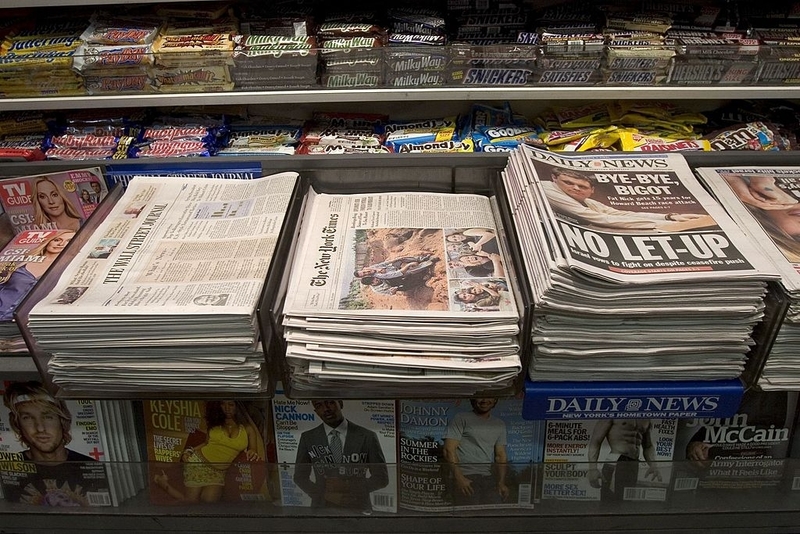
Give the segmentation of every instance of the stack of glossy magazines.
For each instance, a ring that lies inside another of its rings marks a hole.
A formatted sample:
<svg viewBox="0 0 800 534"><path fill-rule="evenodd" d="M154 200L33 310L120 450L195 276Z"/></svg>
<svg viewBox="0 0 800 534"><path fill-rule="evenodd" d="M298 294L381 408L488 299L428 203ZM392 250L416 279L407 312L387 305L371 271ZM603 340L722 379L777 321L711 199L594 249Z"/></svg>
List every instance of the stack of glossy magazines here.
<svg viewBox="0 0 800 534"><path fill-rule="evenodd" d="M736 378L743 370L752 341L752 328L763 316L766 281L776 279L775 269L714 199L702 187L680 154L621 154L597 153L566 156L524 146L513 153L502 177L534 295L533 354L528 376L533 380L648 380Z"/></svg>
<svg viewBox="0 0 800 534"><path fill-rule="evenodd" d="M502 245L492 199L484 195L417 192L396 192L345 195L319 194L311 189L302 221L301 235L291 272L288 294L283 311L289 386L294 392L350 392L384 398L388 394L463 394L508 387L521 370L518 339L520 314L508 257Z"/></svg>
<svg viewBox="0 0 800 534"><path fill-rule="evenodd" d="M771 262L780 274L781 297L787 299L788 311L777 318L779 328L771 346L763 353L754 377L761 388L767 390L797 390L800 386L800 358L797 350L800 334L800 167L781 166L777 167L738 167L698 168L696 172L744 232L752 237L761 253Z"/></svg>
<svg viewBox="0 0 800 534"><path fill-rule="evenodd" d="M135 390L174 391L260 392L269 384L264 379L265 358L256 314L284 218L298 179L297 173L288 172L251 180L134 178L103 222L77 243L81 247L67 250L68 264L57 283L40 287L48 293L27 313L27 323L36 352L51 355L46 366L55 384L72 391L115 392Z"/></svg>

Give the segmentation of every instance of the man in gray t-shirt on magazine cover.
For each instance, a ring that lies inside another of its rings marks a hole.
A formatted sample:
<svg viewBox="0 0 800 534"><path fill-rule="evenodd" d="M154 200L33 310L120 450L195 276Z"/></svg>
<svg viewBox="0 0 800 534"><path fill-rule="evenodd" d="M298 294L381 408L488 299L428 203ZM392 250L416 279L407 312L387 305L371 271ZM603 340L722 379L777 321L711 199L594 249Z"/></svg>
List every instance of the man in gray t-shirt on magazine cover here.
<svg viewBox="0 0 800 534"><path fill-rule="evenodd" d="M500 504L509 497L509 489L506 484L507 462L507 432L505 422L491 414L498 402L496 398L481 397L471 399L472 411L457 413L449 423L444 435L444 458L451 465L453 473L453 505L458 506L481 504Z"/></svg>

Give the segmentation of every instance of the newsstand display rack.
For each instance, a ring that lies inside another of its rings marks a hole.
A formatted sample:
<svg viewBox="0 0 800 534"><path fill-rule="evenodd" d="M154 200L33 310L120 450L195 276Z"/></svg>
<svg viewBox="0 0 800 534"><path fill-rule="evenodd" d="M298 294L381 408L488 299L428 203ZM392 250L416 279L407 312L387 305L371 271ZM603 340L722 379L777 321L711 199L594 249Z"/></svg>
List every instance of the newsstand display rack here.
<svg viewBox="0 0 800 534"><path fill-rule="evenodd" d="M576 532L612 530L623 532L666 532L670 531L749 532L755 531L792 532L800 531L800 491L793 491L796 478L785 486L764 491L720 495L706 500L697 499L690 493L659 503L623 503L618 505L558 502L526 510L485 511L429 514L408 513L355 516L328 510L312 512L260 504L157 508L148 505L146 492L117 508L65 510L22 507L0 501L0 532L107 532L111 531L154 532L370 532ZM696 111L712 109L727 101L742 99L786 99L800 102L800 87L786 86L608 87L475 87L283 90L212 93L0 98L0 111L41 110L122 109L146 107L181 107L246 105L263 112L276 111L290 105L299 113L320 109L344 111L355 110L388 113L394 118L406 119L468 112L471 102L511 102L516 112L532 115L556 103L561 104L618 100L673 101ZM296 170L346 191L369 179L376 173L418 173L430 167L451 168L454 186L491 180L505 166L505 155L481 154L458 155L391 155L371 156L259 157L265 171ZM800 154L787 152L764 153L686 154L691 165L800 165ZM81 166L106 164L102 161L61 162L49 161L33 163L4 163L0 168L0 178ZM113 6L120 3L112 0L4 0L0 5L0 17L4 8L67 6ZM38 372L30 357L4 357L0 365L10 379L38 379ZM800 472L800 460L790 460L787 473ZM140 4L158 4L160 0L135 0ZM164 160L165 164L179 161L173 157ZM541 1L544 6L558 1ZM188 3L193 0L171 0Z"/></svg>

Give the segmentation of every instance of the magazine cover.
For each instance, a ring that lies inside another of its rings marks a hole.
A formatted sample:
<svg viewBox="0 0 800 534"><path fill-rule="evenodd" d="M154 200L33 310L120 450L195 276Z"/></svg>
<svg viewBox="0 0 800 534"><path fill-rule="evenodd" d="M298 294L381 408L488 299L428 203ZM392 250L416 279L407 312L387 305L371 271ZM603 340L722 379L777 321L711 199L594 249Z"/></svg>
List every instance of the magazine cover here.
<svg viewBox="0 0 800 534"><path fill-rule="evenodd" d="M400 400L398 425L400 434L399 449L400 507L408 510L427 511L447 511L455 509L528 508L533 506L532 490L535 447L535 424L522 419L522 400L512 398L476 397L471 399L447 400Z"/></svg>
<svg viewBox="0 0 800 534"><path fill-rule="evenodd" d="M149 467L150 503L162 505L205 502L270 501L268 486L264 436L267 404L263 401L203 400L151 400L142 402Z"/></svg>
<svg viewBox="0 0 800 534"><path fill-rule="evenodd" d="M272 402L282 505L291 506L350 509L365 514L397 511L396 443L395 400L344 400L334 399L292 400L277 392Z"/></svg>
<svg viewBox="0 0 800 534"><path fill-rule="evenodd" d="M0 406L0 484L6 501L41 506L76 507L81 506L112 506L112 500L109 481L103 460L107 460L106 449L101 439L94 401L61 400L53 398L39 381L22 382L6 381L2 383L3 402Z"/></svg>
<svg viewBox="0 0 800 534"><path fill-rule="evenodd" d="M0 321L12 321L13 313L17 306L46 271L75 235L75 231L64 229L60 230L25 230L16 235L0 252Z"/></svg>
<svg viewBox="0 0 800 534"><path fill-rule="evenodd" d="M737 413L729 418L680 419L675 454L677 472L673 486L674 491L737 489L752 489L774 487L781 483L788 456L798 396L798 392L776 391L763 392L751 389L745 392Z"/></svg>
<svg viewBox="0 0 800 534"><path fill-rule="evenodd" d="M544 464L541 489L541 500L629 501L634 500L661 501L666 499L671 473L677 423L676 419L640 419L555 420L547 423L544 445Z"/></svg>
<svg viewBox="0 0 800 534"><path fill-rule="evenodd" d="M16 233L26 230L49 229L66 229L77 231L95 209L108 192L106 183L100 169L95 167L0 180L0 204L7 214Z"/></svg>

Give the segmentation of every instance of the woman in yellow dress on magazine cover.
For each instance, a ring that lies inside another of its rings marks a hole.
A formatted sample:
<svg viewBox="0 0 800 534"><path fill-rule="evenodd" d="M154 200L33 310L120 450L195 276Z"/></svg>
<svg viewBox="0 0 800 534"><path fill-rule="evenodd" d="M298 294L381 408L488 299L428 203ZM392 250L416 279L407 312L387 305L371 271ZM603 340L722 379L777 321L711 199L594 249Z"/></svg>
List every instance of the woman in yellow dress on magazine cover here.
<svg viewBox="0 0 800 534"><path fill-rule="evenodd" d="M175 499L187 502L216 502L222 500L228 468L243 452L247 462L256 462L262 460L265 454L263 440L258 439L258 431L245 410L234 401L230 400L206 402L206 414L207 432L205 441L200 445L186 448L180 458L183 463L184 493L173 486L165 472L154 476L154 483Z"/></svg>

